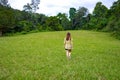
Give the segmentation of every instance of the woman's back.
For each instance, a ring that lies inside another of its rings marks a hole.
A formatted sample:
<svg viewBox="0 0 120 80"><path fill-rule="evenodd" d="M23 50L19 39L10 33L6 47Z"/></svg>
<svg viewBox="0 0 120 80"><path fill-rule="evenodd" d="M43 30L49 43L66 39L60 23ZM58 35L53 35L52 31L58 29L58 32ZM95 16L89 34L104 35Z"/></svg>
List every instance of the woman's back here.
<svg viewBox="0 0 120 80"><path fill-rule="evenodd" d="M66 40L66 38L64 39L65 49L72 49L72 42L69 38L69 40Z"/></svg>
<svg viewBox="0 0 120 80"><path fill-rule="evenodd" d="M70 54L71 56L72 45L72 41L70 33L68 32L65 38L64 39L64 44L66 52L66 55L69 60L71 58Z"/></svg>

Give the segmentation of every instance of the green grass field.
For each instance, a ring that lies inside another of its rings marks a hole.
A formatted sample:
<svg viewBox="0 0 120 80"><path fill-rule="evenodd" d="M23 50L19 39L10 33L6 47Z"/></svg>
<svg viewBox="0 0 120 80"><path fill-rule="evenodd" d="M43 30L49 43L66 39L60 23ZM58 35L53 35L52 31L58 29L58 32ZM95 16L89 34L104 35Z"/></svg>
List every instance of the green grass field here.
<svg viewBox="0 0 120 80"><path fill-rule="evenodd" d="M0 80L120 80L120 40L114 39L116 38L111 37L109 33L98 32L90 31L70 31L73 38L73 47L72 56L71 60L67 60L63 44L63 41L67 31L60 31L58 32L44 32L22 35L7 37L0 37Z"/></svg>

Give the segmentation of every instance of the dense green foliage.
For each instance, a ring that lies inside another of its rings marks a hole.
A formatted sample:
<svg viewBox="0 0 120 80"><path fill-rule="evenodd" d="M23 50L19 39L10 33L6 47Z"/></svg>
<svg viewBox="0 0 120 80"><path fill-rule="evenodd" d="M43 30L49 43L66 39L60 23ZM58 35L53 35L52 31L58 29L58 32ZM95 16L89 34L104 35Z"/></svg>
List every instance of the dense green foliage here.
<svg viewBox="0 0 120 80"><path fill-rule="evenodd" d="M77 11L73 19L74 20L73 25L73 29L82 29L83 27L87 22L87 18L88 12L87 8L83 7L80 7Z"/></svg>
<svg viewBox="0 0 120 80"><path fill-rule="evenodd" d="M107 9L104 5L103 6L101 2L98 2L95 7L93 13L94 14L91 14L89 22L87 23L87 27L91 29L99 30L103 31L107 31L112 32L119 40L120 38L120 13L119 15L120 11L120 0L119 0L115 2L114 2L110 9Z"/></svg>
<svg viewBox="0 0 120 80"><path fill-rule="evenodd" d="M105 26L106 28L107 20L106 15L108 10L104 5L103 6L101 2L98 2L95 7L92 15L90 20L88 24L89 24L90 27L92 27L94 28L92 29L100 30L104 28ZM94 26L95 27L93 27L93 26Z"/></svg>
<svg viewBox="0 0 120 80"><path fill-rule="evenodd" d="M5 33L10 33L23 32L23 31L27 33L28 32L35 30L36 31L53 31L68 30L85 29L89 30L93 30L106 31L111 32L118 38L120 38L120 14L119 16L120 10L120 0L114 2L110 9L109 9L104 5L100 2L96 3L96 5L93 11L94 12L90 14L88 9L84 7L80 7L77 11L75 8L70 8L69 12L69 16L68 16L64 13L59 13L55 16L47 16L43 14L41 14L35 13L38 8L38 4L40 3L40 0L37 0L36 4L34 4L33 0L32 1L31 3L27 3L27 4L23 6L23 11L16 10L11 8L9 4L8 6L8 0L2 0L0 3L0 35L4 34Z"/></svg>
<svg viewBox="0 0 120 80"><path fill-rule="evenodd" d="M120 40L120 13L119 15L120 11L120 0L119 0L115 2L114 2L112 7L110 9L108 13L108 23L106 27L106 30L109 31L113 32L115 36L117 36Z"/></svg>
<svg viewBox="0 0 120 80"><path fill-rule="evenodd" d="M67 60L63 44L64 36L65 38L66 31L48 32L43 32L24 35L8 37L0 37L0 80L120 80L120 41L111 37L109 33L98 32L90 31L85 31L79 30L81 31L70 31L72 35L73 41L73 48L71 58L71 60Z"/></svg>
<svg viewBox="0 0 120 80"><path fill-rule="evenodd" d="M12 9L8 7L8 8L0 5L0 35L3 33L1 32L10 31L10 28L14 27L15 21L14 13L13 9Z"/></svg>

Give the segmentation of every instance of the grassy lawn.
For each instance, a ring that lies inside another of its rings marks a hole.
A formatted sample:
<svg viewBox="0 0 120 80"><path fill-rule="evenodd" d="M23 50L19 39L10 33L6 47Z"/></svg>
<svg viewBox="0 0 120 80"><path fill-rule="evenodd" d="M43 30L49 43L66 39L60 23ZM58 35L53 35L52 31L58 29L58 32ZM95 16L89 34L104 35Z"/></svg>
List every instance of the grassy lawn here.
<svg viewBox="0 0 120 80"><path fill-rule="evenodd" d="M63 41L67 31L60 31L58 32L45 32L35 33L24 35L15 36L9 37L0 37L0 80L120 80L120 41L111 37L109 33L98 32L90 31L70 31L73 38L73 47L72 56L71 60L67 60L63 44Z"/></svg>

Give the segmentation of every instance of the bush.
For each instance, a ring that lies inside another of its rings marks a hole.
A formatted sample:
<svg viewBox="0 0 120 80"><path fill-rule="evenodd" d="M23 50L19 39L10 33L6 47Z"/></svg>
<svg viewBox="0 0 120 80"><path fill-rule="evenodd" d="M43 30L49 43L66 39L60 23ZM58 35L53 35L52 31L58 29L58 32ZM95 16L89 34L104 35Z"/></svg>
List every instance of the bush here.
<svg viewBox="0 0 120 80"><path fill-rule="evenodd" d="M22 31L21 34L27 34L27 32L26 31Z"/></svg>

